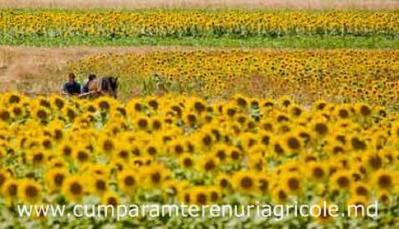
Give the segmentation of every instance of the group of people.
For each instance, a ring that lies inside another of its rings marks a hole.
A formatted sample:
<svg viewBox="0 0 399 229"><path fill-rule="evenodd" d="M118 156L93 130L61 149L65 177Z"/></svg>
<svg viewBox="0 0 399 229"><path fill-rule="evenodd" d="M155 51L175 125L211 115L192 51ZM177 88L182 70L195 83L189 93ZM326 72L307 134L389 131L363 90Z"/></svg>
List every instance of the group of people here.
<svg viewBox="0 0 399 229"><path fill-rule="evenodd" d="M89 74L87 79L83 86L78 82L76 80L76 75L73 73L69 73L68 77L68 81L63 85L61 92L63 95L72 96L78 96L87 95L85 94L89 93L89 83L97 78L95 74Z"/></svg>
<svg viewBox="0 0 399 229"><path fill-rule="evenodd" d="M66 96L77 96L81 98L90 98L101 96L109 96L117 98L118 81L118 77L108 76L97 78L97 76L93 74L89 74L87 79L83 86L76 81L76 77L74 73L70 73L68 76L68 81L64 84L62 88L61 93Z"/></svg>

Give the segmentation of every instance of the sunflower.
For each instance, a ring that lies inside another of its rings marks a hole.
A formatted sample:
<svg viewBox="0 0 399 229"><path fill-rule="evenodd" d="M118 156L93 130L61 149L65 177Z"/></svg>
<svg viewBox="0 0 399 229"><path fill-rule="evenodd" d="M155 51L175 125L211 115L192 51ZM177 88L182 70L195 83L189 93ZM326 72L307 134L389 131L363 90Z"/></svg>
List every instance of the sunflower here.
<svg viewBox="0 0 399 229"><path fill-rule="evenodd" d="M33 111L34 118L35 118L41 121L42 122L44 122L48 120L49 116L49 111L47 109L43 108L37 108L37 109Z"/></svg>
<svg viewBox="0 0 399 229"><path fill-rule="evenodd" d="M69 201L74 202L79 201L83 198L86 193L87 189L86 181L85 177L81 176L75 176L77 175L73 176L70 176L66 177L62 185L62 192Z"/></svg>
<svg viewBox="0 0 399 229"><path fill-rule="evenodd" d="M165 192L166 198L178 196L180 193L180 186L178 181L176 180L170 179L172 180L166 180L162 185L163 191Z"/></svg>
<svg viewBox="0 0 399 229"><path fill-rule="evenodd" d="M206 108L206 102L199 98L195 98L197 99L194 99L190 101L190 105L189 105L194 112L198 114L200 114L204 112L205 112Z"/></svg>
<svg viewBox="0 0 399 229"><path fill-rule="evenodd" d="M61 155L65 158L71 158L74 153L74 148L71 142L65 140L62 144L61 143L58 150Z"/></svg>
<svg viewBox="0 0 399 229"><path fill-rule="evenodd" d="M391 172L385 171L387 170L380 169L372 174L372 181L375 187L379 190L384 190L389 191L393 189L395 185L395 179Z"/></svg>
<svg viewBox="0 0 399 229"><path fill-rule="evenodd" d="M130 145L130 149L131 149L130 151L133 156L134 157L138 157L143 156L143 150L141 146L140 145L140 144L133 143L131 144Z"/></svg>
<svg viewBox="0 0 399 229"><path fill-rule="evenodd" d="M212 172L217 170L218 168L219 163L218 159L209 154L203 154L205 155L201 155L196 163L195 163L199 171L208 172Z"/></svg>
<svg viewBox="0 0 399 229"><path fill-rule="evenodd" d="M60 142L63 140L64 136L64 132L61 127L55 126L54 127L53 126L51 130L52 132L52 136L55 141L59 143Z"/></svg>
<svg viewBox="0 0 399 229"><path fill-rule="evenodd" d="M295 118L299 118L304 112L302 108L300 106L296 105L292 105L290 106L289 107L289 112L291 116L291 117Z"/></svg>
<svg viewBox="0 0 399 229"><path fill-rule="evenodd" d="M126 194L131 196L135 192L137 188L140 183L140 179L138 176L137 172L132 170L125 170L123 171L118 173L118 177L117 175L118 181L118 185L119 189L123 191Z"/></svg>
<svg viewBox="0 0 399 229"><path fill-rule="evenodd" d="M264 195L269 193L270 188L271 184L271 175L262 173L256 175L257 188L261 194L262 193Z"/></svg>
<svg viewBox="0 0 399 229"><path fill-rule="evenodd" d="M30 203L30 204L34 203L38 203L41 199L41 186L35 181L28 179L23 179L25 180L21 180L18 189L18 196L21 201L25 203Z"/></svg>
<svg viewBox="0 0 399 229"><path fill-rule="evenodd" d="M288 133L284 135L282 142L284 144L283 148L287 149L290 152L298 152L300 151L302 147L302 143L300 138L293 134Z"/></svg>
<svg viewBox="0 0 399 229"><path fill-rule="evenodd" d="M290 122L290 118L284 113L281 112L281 113L277 115L276 114L275 121L281 126L286 123L289 123ZM283 128L280 129L284 130Z"/></svg>
<svg viewBox="0 0 399 229"><path fill-rule="evenodd" d="M246 115L242 114L239 114L239 115L235 117L236 121L242 126L246 126L244 125L250 120L248 120Z"/></svg>
<svg viewBox="0 0 399 229"><path fill-rule="evenodd" d="M377 191L376 197L379 202L380 203L381 203L386 206L388 206L393 203L394 203L394 194L393 196L390 192L383 190L378 192Z"/></svg>
<svg viewBox="0 0 399 229"><path fill-rule="evenodd" d="M6 182L8 180L12 177L11 176L9 172L2 169L0 169L0 191L2 187Z"/></svg>
<svg viewBox="0 0 399 229"><path fill-rule="evenodd" d="M366 104L362 103L359 103L355 104L355 112L359 115L363 117L367 117L372 115L372 111L373 112L371 107Z"/></svg>
<svg viewBox="0 0 399 229"><path fill-rule="evenodd" d="M277 203L281 204L286 203L289 199L289 195L287 191L283 188L279 186L272 188L272 198L275 203Z"/></svg>
<svg viewBox="0 0 399 229"><path fill-rule="evenodd" d="M131 151L129 150L129 146L125 145L120 145L122 146L118 146L116 150L114 151L114 155L112 155L113 157L119 159L117 160L125 161L127 164L130 160L131 156Z"/></svg>
<svg viewBox="0 0 399 229"><path fill-rule="evenodd" d="M12 105L8 110L8 112L12 115L13 119L19 119L25 116L25 109L20 105ZM9 119L3 115L8 115L5 113L3 114L0 114L0 116L4 116L5 117L0 117L0 119L5 120ZM1 113L1 110L0 112Z"/></svg>
<svg viewBox="0 0 399 229"><path fill-rule="evenodd" d="M9 121L11 117L11 113L6 109L2 109L4 108L0 109L0 120L4 122L8 122Z"/></svg>
<svg viewBox="0 0 399 229"><path fill-rule="evenodd" d="M182 154L179 158L179 159L181 166L187 169L190 169L194 167L195 163L195 162L191 154L186 153Z"/></svg>
<svg viewBox="0 0 399 229"><path fill-rule="evenodd" d="M73 122L76 118L78 115L77 111L74 107L66 106L62 109L63 115L63 117L67 118L67 119L69 122Z"/></svg>
<svg viewBox="0 0 399 229"><path fill-rule="evenodd" d="M151 165L145 168L145 171L143 171L144 176L145 180L145 185L147 185L147 187L153 188L157 188L161 187L163 182L169 178L169 170L165 167L163 165L157 164L153 164L155 165Z"/></svg>
<svg viewBox="0 0 399 229"><path fill-rule="evenodd" d="M192 204L193 200L194 200L192 196L192 192L191 188L186 188L188 189L183 190L179 196L179 201L182 203L188 204Z"/></svg>
<svg viewBox="0 0 399 229"><path fill-rule="evenodd" d="M269 146L272 140L272 138L271 134L265 131L260 131L262 132L258 133L259 138L260 138L259 142L265 146Z"/></svg>
<svg viewBox="0 0 399 229"><path fill-rule="evenodd" d="M190 191L190 200L192 200L191 203L198 205L208 205L209 201L210 203L210 198L208 193L205 187L197 186L199 187L193 187Z"/></svg>
<svg viewBox="0 0 399 229"><path fill-rule="evenodd" d="M213 203L213 204L218 202L221 198L222 196L221 190L216 186L212 186L207 188L209 203Z"/></svg>
<svg viewBox="0 0 399 229"><path fill-rule="evenodd" d="M389 149L387 146L385 150L384 148L381 152L380 150L380 156L382 157L383 161L384 162L388 165L392 165L396 163L399 159L399 151L396 151Z"/></svg>
<svg viewBox="0 0 399 229"><path fill-rule="evenodd" d="M362 156L362 163L364 164L368 171L373 172L383 168L384 164L383 161L383 157L378 153L372 152L368 152L363 155Z"/></svg>
<svg viewBox="0 0 399 229"><path fill-rule="evenodd" d="M352 195L359 196L363 196L367 198L369 197L370 193L370 192L369 188L367 184L362 182L357 182L352 186L351 191Z"/></svg>
<svg viewBox="0 0 399 229"><path fill-rule="evenodd" d="M150 108L151 108L155 111L157 110L159 106L159 102L158 102L157 98L154 98L150 97L145 100L149 101L147 102Z"/></svg>
<svg viewBox="0 0 399 229"><path fill-rule="evenodd" d="M261 153L257 153L260 151L256 151L249 154L248 159L248 167L252 170L259 171L263 171L266 167L266 161L263 155L261 154L263 153L261 150ZM261 148L263 148L262 146Z"/></svg>
<svg viewBox="0 0 399 229"><path fill-rule="evenodd" d="M306 145L310 143L311 143L311 142L314 137L314 134L313 136L312 132L305 128L299 127L298 126L295 130L295 131L300 138L304 145Z"/></svg>
<svg viewBox="0 0 399 229"><path fill-rule="evenodd" d="M206 131L202 131L197 134L196 139L201 145L204 149L208 149L212 147L213 143L215 142L214 138L212 134Z"/></svg>
<svg viewBox="0 0 399 229"><path fill-rule="evenodd" d="M268 145L268 143L270 139L270 135L274 130L274 126L275 126L273 121L268 121L262 120L260 124L260 126L262 129L262 134L263 132L266 136L266 139L265 139L262 137L261 139L262 143Z"/></svg>
<svg viewBox="0 0 399 229"><path fill-rule="evenodd" d="M80 164L88 163L90 160L90 154L87 150L80 148L82 147L77 147L79 148L75 150L73 155L73 159Z"/></svg>
<svg viewBox="0 0 399 229"><path fill-rule="evenodd" d="M127 103L126 107L127 107L128 114L134 114L139 113L145 110L146 109L146 105L141 102L140 100L136 99L132 99Z"/></svg>
<svg viewBox="0 0 399 229"><path fill-rule="evenodd" d="M214 157L218 158L219 161L222 162L226 161L228 156L228 147L224 144L217 144L214 148L212 153Z"/></svg>
<svg viewBox="0 0 399 229"><path fill-rule="evenodd" d="M40 138L41 147L46 150L51 150L53 146L53 143L52 138L45 136L47 137L44 137ZM50 136L50 133L49 134Z"/></svg>
<svg viewBox="0 0 399 229"><path fill-rule="evenodd" d="M282 188L283 188L288 192L286 193L297 195L302 193L304 186L303 188L303 183L299 174L290 172L292 173L285 173L281 179Z"/></svg>
<svg viewBox="0 0 399 229"><path fill-rule="evenodd" d="M347 106L343 105L339 105L341 106L336 107L335 111L337 118L342 119L340 120L345 119L349 119L351 116L352 115L350 110Z"/></svg>
<svg viewBox="0 0 399 229"><path fill-rule="evenodd" d="M252 149L251 148L258 143L258 139L256 135L252 133L243 133L240 137L241 146L246 150Z"/></svg>
<svg viewBox="0 0 399 229"><path fill-rule="evenodd" d="M113 138L111 138L108 136L101 136L100 139L99 144L99 148L100 152L102 152L108 155L112 155L112 154L116 148L116 144Z"/></svg>
<svg viewBox="0 0 399 229"><path fill-rule="evenodd" d="M218 188L219 186L220 190L225 191L231 188L232 186L231 181L231 177L229 175L222 173L221 173L215 177L214 183Z"/></svg>
<svg viewBox="0 0 399 229"><path fill-rule="evenodd" d="M4 102L10 104L17 104L22 103L22 102L24 98L24 97L19 94L20 93L13 92L11 93L5 93L3 96Z"/></svg>
<svg viewBox="0 0 399 229"><path fill-rule="evenodd" d="M20 186L18 180L13 179L9 179L3 184L2 189L2 194L5 199L7 205L9 206L16 202L18 199L18 190Z"/></svg>
<svg viewBox="0 0 399 229"><path fill-rule="evenodd" d="M287 149L285 149L283 143L282 145L281 140L279 141L278 139L274 139L271 145L272 151L274 153L275 157L278 157L283 156L287 153Z"/></svg>
<svg viewBox="0 0 399 229"><path fill-rule="evenodd" d="M246 109L249 104L249 99L246 97L242 95L237 95L233 96L233 99L236 105L242 109Z"/></svg>
<svg viewBox="0 0 399 229"><path fill-rule="evenodd" d="M363 139L357 136L352 136L350 139L350 144L352 149L356 151L367 151L368 146L366 141Z"/></svg>
<svg viewBox="0 0 399 229"><path fill-rule="evenodd" d="M40 166L44 165L47 161L47 155L48 155L46 151L39 149L38 149L28 152L27 157L27 161L31 164L35 166Z"/></svg>
<svg viewBox="0 0 399 229"><path fill-rule="evenodd" d="M319 101L314 102L313 106L314 110L318 111L322 111L326 109L328 107L328 103L327 102L322 100L317 100Z"/></svg>
<svg viewBox="0 0 399 229"><path fill-rule="evenodd" d="M186 149L185 148L184 143L182 139L172 139L168 144L168 152L173 154L174 155L179 155L185 152Z"/></svg>
<svg viewBox="0 0 399 229"><path fill-rule="evenodd" d="M186 151L189 153L194 153L198 148L198 143L191 139L186 139L182 142L184 142L185 150Z"/></svg>
<svg viewBox="0 0 399 229"><path fill-rule="evenodd" d="M236 107L233 105L229 104L225 106L223 110L223 111L227 116L228 117L232 119L234 118L234 117L238 112L237 107Z"/></svg>
<svg viewBox="0 0 399 229"><path fill-rule="evenodd" d="M101 196L105 193L109 191L108 183L107 179L101 176L95 176L91 179L90 180L91 183L90 188L92 189L91 192L96 194L97 195Z"/></svg>
<svg viewBox="0 0 399 229"><path fill-rule="evenodd" d="M101 203L105 205L111 205L115 207L117 207L120 203L120 198L116 193L111 191L108 191L103 194L101 199Z"/></svg>
<svg viewBox="0 0 399 229"><path fill-rule="evenodd" d="M249 171L241 171L234 173L232 179L232 184L234 189L241 193L248 194L252 194L256 193L257 189L257 183L256 176L253 172Z"/></svg>
<svg viewBox="0 0 399 229"><path fill-rule="evenodd" d="M157 144L157 142L150 142L144 146L144 151L146 154L147 155L151 157L154 157L161 153L161 148L160 144Z"/></svg>
<svg viewBox="0 0 399 229"><path fill-rule="evenodd" d="M282 107L287 108L293 104L294 102L290 97L286 96L282 96L279 100L279 103Z"/></svg>
<svg viewBox="0 0 399 229"><path fill-rule="evenodd" d="M113 110L113 108L117 106L117 101L114 99L110 97L100 97L95 101L96 103L97 108L103 112L108 112L109 110Z"/></svg>
<svg viewBox="0 0 399 229"><path fill-rule="evenodd" d="M335 139L332 139L328 138L324 147L325 150L331 155L341 155L348 151L348 147L343 144L342 142Z"/></svg>
<svg viewBox="0 0 399 229"><path fill-rule="evenodd" d="M229 147L228 150L228 156L230 157L228 157L231 161L235 162L239 162L243 155L243 154L239 148L235 147Z"/></svg>
<svg viewBox="0 0 399 229"><path fill-rule="evenodd" d="M313 161L308 164L308 169L306 169L307 175L311 180L316 181L323 181L328 176L328 172L326 166L321 162L317 162Z"/></svg>
<svg viewBox="0 0 399 229"><path fill-rule="evenodd" d="M94 164L88 164L85 170L84 168L83 171L87 171L87 173L93 176L97 176L101 177L108 178L111 172L109 165L105 165L96 163Z"/></svg>
<svg viewBox="0 0 399 229"><path fill-rule="evenodd" d="M185 112L184 111L183 117L184 123L190 127L194 127L198 124L199 118L195 113L191 112L187 112L189 111Z"/></svg>
<svg viewBox="0 0 399 229"><path fill-rule="evenodd" d="M52 108L53 106L56 110L60 111L65 106L66 102L64 98L60 96L59 96L54 95L50 97L50 101Z"/></svg>
<svg viewBox="0 0 399 229"><path fill-rule="evenodd" d="M61 168L57 168L53 169L50 169L45 175L45 182L50 193L53 192L55 192L61 190L62 187L66 177L68 176L68 171L65 169Z"/></svg>
<svg viewBox="0 0 399 229"><path fill-rule="evenodd" d="M150 127L150 121L147 117L143 116L142 117L138 117L135 121L135 126L136 126L138 130L142 130L145 131L149 129Z"/></svg>
<svg viewBox="0 0 399 229"><path fill-rule="evenodd" d="M316 136L321 137L322 137L326 136L329 132L329 128L328 124L325 121L319 120L312 122L312 130Z"/></svg>
<svg viewBox="0 0 399 229"><path fill-rule="evenodd" d="M350 172L345 170L341 170L334 173L330 179L332 187L336 187L339 190L349 190L352 184L352 179L350 175Z"/></svg>

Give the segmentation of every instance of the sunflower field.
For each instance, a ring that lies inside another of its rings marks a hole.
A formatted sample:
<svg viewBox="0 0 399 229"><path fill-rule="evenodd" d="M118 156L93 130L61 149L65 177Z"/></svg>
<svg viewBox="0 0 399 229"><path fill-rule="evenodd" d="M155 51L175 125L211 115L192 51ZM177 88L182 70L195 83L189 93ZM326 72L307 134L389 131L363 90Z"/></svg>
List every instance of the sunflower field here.
<svg viewBox="0 0 399 229"><path fill-rule="evenodd" d="M11 37L15 39L32 36L57 37L87 36L94 37L108 37L112 38L123 37L197 37L210 36L218 37L222 36L243 37L258 36L277 37L287 35L349 35L362 36L383 35L397 37L399 32L399 14L395 11L335 11L331 10L323 11L286 11L282 10L274 11L217 10L213 11L199 10L171 10L109 11L104 10L94 11L46 10L12 10L2 9L0 13L0 33L2 38Z"/></svg>
<svg viewBox="0 0 399 229"><path fill-rule="evenodd" d="M227 98L237 93L243 93L250 96L277 98L284 95L289 95L299 98L303 103L312 102L322 98L330 101L349 102L366 101L370 103L381 105L391 104L397 106L399 87L399 52L395 50L358 50L354 49L322 50L290 50L250 49L246 50L238 49L178 51L158 51L146 53L109 53L91 56L71 62L67 69L84 77L92 71L102 75L116 75L121 77L124 83L120 89L128 94L137 84L144 93L151 94L161 89L167 92L185 93L210 98Z"/></svg>
<svg viewBox="0 0 399 229"><path fill-rule="evenodd" d="M182 203L202 205L213 203L247 204L256 201L271 203L317 203L322 200L341 205L349 204L366 205L378 199L380 205L380 215L373 223L394 224L397 212L398 182L399 117L382 106L370 106L364 103L342 104L317 101L307 108L297 104L294 100L284 97L278 100L260 99L237 95L227 101L210 103L198 97L184 96L145 97L134 99L124 103L106 97L93 100L67 99L57 96L31 98L15 93L1 94L0 125L1 168L0 173L0 205L5 212L2 217L16 216L13 207L18 204L66 204L70 206L77 203L106 204L116 205L123 203ZM289 218L283 221L273 221L267 218L261 219L227 221L223 218L214 220L169 218L155 219L139 218L116 222L126 226L143 225L149 227L164 225L171 227L184 224L244 227L290 225L295 226L314 223L342 227L349 224L359 227L374 225L366 218L333 218L326 215L319 218ZM62 226L76 221L68 217L53 219L36 215L26 219L15 218L4 221L16 225L27 223L32 226L57 225ZM105 225L114 221L107 218L102 220L79 221L80 225Z"/></svg>
<svg viewBox="0 0 399 229"><path fill-rule="evenodd" d="M5 8L0 5L0 228L318 228L396 228L399 220L399 9L315 9L241 9L237 8L199 9L114 9L73 8L69 9ZM107 207L96 213L105 214L132 204L143 206L183 205L194 206L228 205L238 207L265 204L270 206L313 205L323 209L338 206L340 215L335 216L330 213L299 215L297 210L289 209L284 217L261 217L253 208L249 215L209 217L185 217L177 215L165 215L157 217L141 214L134 217L95 217L90 210L84 215L71 214L78 206ZM22 214L30 206L64 206L66 214L37 209L26 215ZM119 81L98 81L95 90L89 85L92 76ZM360 207L368 208L376 203L376 215L362 212ZM81 91L82 98L67 90L71 85ZM104 96L111 89L116 98Z"/></svg>

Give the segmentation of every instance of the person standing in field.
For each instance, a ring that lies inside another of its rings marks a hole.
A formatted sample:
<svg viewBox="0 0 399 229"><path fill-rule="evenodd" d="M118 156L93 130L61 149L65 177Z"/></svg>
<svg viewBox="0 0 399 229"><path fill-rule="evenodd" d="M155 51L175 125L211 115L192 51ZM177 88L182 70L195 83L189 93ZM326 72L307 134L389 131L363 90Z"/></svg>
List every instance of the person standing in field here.
<svg viewBox="0 0 399 229"><path fill-rule="evenodd" d="M73 95L79 95L81 92L81 85L76 81L76 77L74 73L69 73L68 76L68 82L66 82L63 86L61 93L64 95L70 96Z"/></svg>

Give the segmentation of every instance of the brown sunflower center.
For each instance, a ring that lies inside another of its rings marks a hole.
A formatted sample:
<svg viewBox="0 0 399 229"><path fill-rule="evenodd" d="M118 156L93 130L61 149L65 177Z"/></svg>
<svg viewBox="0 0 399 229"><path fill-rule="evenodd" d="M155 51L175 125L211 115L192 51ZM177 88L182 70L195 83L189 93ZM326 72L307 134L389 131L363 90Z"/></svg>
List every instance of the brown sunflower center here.
<svg viewBox="0 0 399 229"><path fill-rule="evenodd" d="M76 182L73 182L70 186L70 190L73 195L78 195L82 194L83 190L83 189L82 185Z"/></svg>
<svg viewBox="0 0 399 229"><path fill-rule="evenodd" d="M247 177L244 177L242 178L240 183L241 187L245 189L249 189L253 186L253 182L251 178L246 176Z"/></svg>

